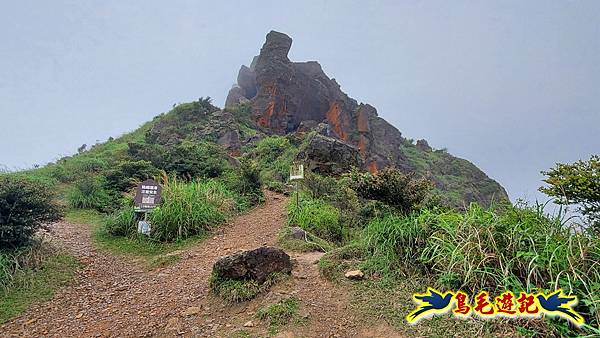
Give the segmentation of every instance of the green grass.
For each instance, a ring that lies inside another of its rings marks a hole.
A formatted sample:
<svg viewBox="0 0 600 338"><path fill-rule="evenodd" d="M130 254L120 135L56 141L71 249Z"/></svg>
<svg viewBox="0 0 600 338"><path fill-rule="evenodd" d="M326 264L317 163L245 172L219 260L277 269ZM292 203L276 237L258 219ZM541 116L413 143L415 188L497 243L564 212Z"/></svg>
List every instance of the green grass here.
<svg viewBox="0 0 600 338"><path fill-rule="evenodd" d="M97 246L102 249L117 255L131 256L145 259L149 262L158 256L167 254L188 248L192 245L208 237L208 234L206 234L190 237L184 240L180 240L166 243L153 241L142 235L134 237L130 237L114 236L110 234L102 227L97 227L93 233L93 239Z"/></svg>
<svg viewBox="0 0 600 338"><path fill-rule="evenodd" d="M22 271L16 276L16 280L13 287L6 290L0 290L0 324L5 322L25 311L31 304L46 301L52 298L56 290L68 284L79 265L78 261L74 257L62 254L48 257L39 269Z"/></svg>
<svg viewBox="0 0 600 338"><path fill-rule="evenodd" d="M261 284L256 281L251 279L239 280L225 280L221 279L214 274L211 275L210 280L210 286L214 293L223 299L231 303L241 302L253 299L261 293L267 291L271 286L280 281L289 277L288 275L279 273L273 273L267 277L265 282Z"/></svg>
<svg viewBox="0 0 600 338"><path fill-rule="evenodd" d="M304 239L296 239L291 236L291 227L284 227L278 234L277 238L277 242L281 248L291 251L300 252L306 252L319 251L326 252L331 250L335 247L328 242L311 234L307 232L306 240Z"/></svg>
<svg viewBox="0 0 600 338"><path fill-rule="evenodd" d="M344 238L346 233L344 228L340 222L340 211L336 208L319 199L312 199L307 197L303 197L299 207L295 204L295 199L291 198L288 208L288 224L292 226L298 226L303 229L312 233L321 238L331 242L341 242Z"/></svg>
<svg viewBox="0 0 600 338"><path fill-rule="evenodd" d="M71 223L80 224L88 224L94 226L98 226L102 225L105 219L104 215L95 210L89 209L67 209L65 216L65 220Z"/></svg>
<svg viewBox="0 0 600 338"><path fill-rule="evenodd" d="M236 206L233 194L222 182L215 180L194 181L187 183L170 178L163 181L161 205L152 211L149 215L149 219L152 223L153 227L151 235L154 239L161 241L170 241L182 239L202 234L215 228L236 212Z"/></svg>
<svg viewBox="0 0 600 338"><path fill-rule="evenodd" d="M263 321L267 322L269 326L269 332L271 335L276 333L278 329L290 323L295 320L299 323L299 318L298 314L300 302L296 297L290 297L292 298L285 299L277 303L265 306L259 308L256 314L256 317Z"/></svg>

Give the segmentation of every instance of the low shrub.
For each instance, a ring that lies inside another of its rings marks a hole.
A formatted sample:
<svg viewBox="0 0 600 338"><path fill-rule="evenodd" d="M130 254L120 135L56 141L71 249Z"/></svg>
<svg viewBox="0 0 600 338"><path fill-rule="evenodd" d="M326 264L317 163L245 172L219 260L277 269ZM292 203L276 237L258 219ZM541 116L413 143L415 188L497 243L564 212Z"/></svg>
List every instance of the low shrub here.
<svg viewBox="0 0 600 338"><path fill-rule="evenodd" d="M240 162L240 167L235 170L229 171L224 177L224 182L229 190L236 193L235 195L236 203L240 210L245 210L260 203L264 202L264 195L262 189L262 182L259 169L257 163L254 161L246 159L242 159Z"/></svg>
<svg viewBox="0 0 600 338"><path fill-rule="evenodd" d="M80 209L94 209L101 212L108 211L114 208L116 203L116 198L105 189L103 177L96 177L90 176L76 181L67 193L67 203L71 208Z"/></svg>
<svg viewBox="0 0 600 338"><path fill-rule="evenodd" d="M299 206L297 206L294 200L290 201L288 212L288 224L299 227L314 234L319 237L332 242L342 242L347 231L340 222L340 211L336 208L319 199L303 198Z"/></svg>
<svg viewBox="0 0 600 338"><path fill-rule="evenodd" d="M227 160L227 154L219 145L209 142L199 142L185 141L175 146L167 147L166 157L164 160L164 170L169 173L173 173L182 178L190 179L202 177L205 178L215 178L220 176L232 167Z"/></svg>
<svg viewBox="0 0 600 338"><path fill-rule="evenodd" d="M157 168L153 166L151 162L143 160L134 161L124 160L118 163L115 167L107 172L105 176L107 180L105 184L108 189L117 192L124 192L129 190L136 186L137 183L158 176L160 172Z"/></svg>
<svg viewBox="0 0 600 338"><path fill-rule="evenodd" d="M21 177L13 176L2 176L0 179L0 248L15 248L24 246L29 244L37 230L42 226L59 220L63 215L61 207L55 202L53 190L43 184L31 181Z"/></svg>
<svg viewBox="0 0 600 338"><path fill-rule="evenodd" d="M424 178L417 178L414 173L406 174L394 168L387 168L376 174L364 173L354 170L347 175L351 188L361 197L368 200L377 200L385 203L397 209L402 213L407 214L414 210L419 209L425 201L433 186L432 182Z"/></svg>
<svg viewBox="0 0 600 338"><path fill-rule="evenodd" d="M267 183L271 181L286 182L289 176L289 169L293 162L298 152L297 146L292 143L288 137L282 136L270 136L259 141L254 149L249 152L248 156L255 159L261 167L261 177L263 182Z"/></svg>

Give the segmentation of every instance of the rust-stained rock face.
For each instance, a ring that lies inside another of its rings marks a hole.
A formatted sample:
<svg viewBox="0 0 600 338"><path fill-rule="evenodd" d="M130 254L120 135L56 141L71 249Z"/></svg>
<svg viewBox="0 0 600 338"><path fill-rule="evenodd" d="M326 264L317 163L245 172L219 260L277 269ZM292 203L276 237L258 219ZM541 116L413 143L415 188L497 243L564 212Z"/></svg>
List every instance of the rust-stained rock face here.
<svg viewBox="0 0 600 338"><path fill-rule="evenodd" d="M231 89L225 106L231 106L241 102L249 102L256 122L268 134L285 134L297 132L303 133L314 131L325 137L314 139L314 149L307 151L307 161L313 169L327 173L337 173L350 163L374 173L388 166L394 166L406 172L418 170L413 160L408 157L416 154L402 151L404 140L400 131L379 116L376 109L369 104L359 103L342 91L336 80L328 77L317 61L293 62L287 57L292 45L292 39L285 34L271 31L267 35L259 55L254 57L249 67L242 66L239 73L236 86ZM494 188L482 188L484 196L497 194L502 198L508 197L501 186L494 182ZM419 141L417 151L432 153L432 148L423 141ZM486 175L473 165L475 175L467 175L473 177L480 174L489 180ZM339 160L349 161L336 166L331 159L337 156ZM336 156L328 156L326 151L333 151ZM440 183L439 186L445 189L447 185ZM480 196L475 200L485 200ZM473 186L477 186L477 182L473 181Z"/></svg>
<svg viewBox="0 0 600 338"><path fill-rule="evenodd" d="M270 132L280 134L306 130L306 121L311 121L310 124L326 123L328 126L326 135L343 141L357 148L365 163L369 162L371 167L389 165L399 158L398 150L386 146L388 142L372 132L371 124L379 124L376 109L368 104L359 104L343 92L335 79L330 79L323 71L318 62L291 62L287 56L293 41L285 34L273 31L268 34L259 55L255 57L250 67L242 66L238 76L238 85L230 90L226 106L250 100L257 123ZM394 148L401 134L394 128L395 134L391 132L379 136L391 136L394 142L388 143Z"/></svg>

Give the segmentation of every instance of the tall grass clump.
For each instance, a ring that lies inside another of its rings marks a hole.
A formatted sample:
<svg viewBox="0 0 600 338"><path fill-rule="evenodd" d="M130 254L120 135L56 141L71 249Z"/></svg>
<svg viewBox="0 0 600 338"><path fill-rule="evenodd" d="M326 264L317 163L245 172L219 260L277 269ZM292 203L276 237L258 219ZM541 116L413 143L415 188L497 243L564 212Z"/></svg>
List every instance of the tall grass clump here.
<svg viewBox="0 0 600 338"><path fill-rule="evenodd" d="M339 242L343 240L346 232L340 221L340 210L319 199L303 198L299 206L296 205L295 201L291 201L288 208L288 224L294 226L298 226L314 234L319 237L332 242Z"/></svg>
<svg viewBox="0 0 600 338"><path fill-rule="evenodd" d="M70 207L76 209L94 209L100 211L106 211L110 209L113 203L110 195L104 188L103 182L101 178L91 177L87 177L80 180L76 181L67 193L67 202Z"/></svg>
<svg viewBox="0 0 600 338"><path fill-rule="evenodd" d="M415 266L407 266L406 262L414 262L419 261L422 251L425 246L430 235L431 222L434 222L438 215L434 212L427 210L423 210L419 213L415 213L408 217L390 213L385 214L384 216L375 218L364 228L360 239L367 254L370 258L366 263L370 270L387 275L391 275L414 270Z"/></svg>
<svg viewBox="0 0 600 338"><path fill-rule="evenodd" d="M43 264L47 257L53 254L54 250L48 243L41 240L34 240L27 246L12 250L0 249L0 290L7 292L14 284L19 275L28 270L39 268Z"/></svg>
<svg viewBox="0 0 600 338"><path fill-rule="evenodd" d="M587 233L574 231L563 222L562 215L545 215L542 206L510 205L486 209L472 203L465 212L433 210L424 209L404 217L390 215L372 220L364 230L361 242L368 257L364 264L370 271L392 275L415 269L432 276L442 288L467 290L474 292L485 290L492 292L509 289L515 292L526 291L534 292L561 289L566 292L577 295L580 299L578 310L585 315L590 323L600 323L600 239Z"/></svg>
<svg viewBox="0 0 600 338"><path fill-rule="evenodd" d="M137 232L137 222L138 220L135 212L132 207L125 207L106 217L105 224L105 228L108 233L114 236L121 236L130 237L134 236Z"/></svg>
<svg viewBox="0 0 600 338"><path fill-rule="evenodd" d="M172 241L193 236L212 229L225 221L228 216L235 212L236 206L232 194L221 181L209 179L209 180L185 182L172 177L163 179L162 189L161 204L148 215L152 225L151 237L160 241Z"/></svg>

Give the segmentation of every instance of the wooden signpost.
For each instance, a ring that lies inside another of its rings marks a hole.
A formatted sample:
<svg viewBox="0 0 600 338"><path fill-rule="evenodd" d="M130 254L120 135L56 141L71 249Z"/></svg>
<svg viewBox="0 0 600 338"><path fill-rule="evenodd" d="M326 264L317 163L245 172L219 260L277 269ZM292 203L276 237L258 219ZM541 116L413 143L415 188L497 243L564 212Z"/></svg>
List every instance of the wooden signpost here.
<svg viewBox="0 0 600 338"><path fill-rule="evenodd" d="M143 220L138 222L138 232L149 236L151 229L151 224L147 220L147 214L160 203L161 195L161 187L156 181L149 179L138 184L134 201L135 203L135 211L144 214Z"/></svg>

